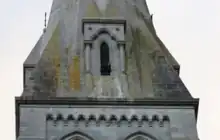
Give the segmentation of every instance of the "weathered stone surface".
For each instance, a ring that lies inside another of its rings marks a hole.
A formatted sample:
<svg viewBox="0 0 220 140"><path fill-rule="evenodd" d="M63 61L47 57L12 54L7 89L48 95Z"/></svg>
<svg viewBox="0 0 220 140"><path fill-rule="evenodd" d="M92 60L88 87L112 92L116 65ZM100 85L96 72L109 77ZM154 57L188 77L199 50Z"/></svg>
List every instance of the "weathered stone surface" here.
<svg viewBox="0 0 220 140"><path fill-rule="evenodd" d="M109 139L113 137L117 140L122 139L124 140L132 134L135 134L132 136L147 136L148 140L168 140L173 139L184 138L190 140L197 140L197 135L196 128L195 124L196 122L194 114L194 110L190 107L173 107L157 106L159 107L152 106L138 107L108 106L96 107L98 106L82 107L74 106L44 105L34 106L25 105L21 107L20 140L23 140L32 137L41 138L49 140L53 137L59 140L63 140L61 138L65 136L69 136L68 138L72 137L76 134L86 134L83 136L89 135L93 139L101 140L105 138Z"/></svg>
<svg viewBox="0 0 220 140"><path fill-rule="evenodd" d="M48 26L45 33L41 37L27 59L24 63L24 91L21 97L16 98L16 134L18 140L111 140L198 140L196 125L198 106L198 100L192 98L189 92L179 77L179 65L169 52L157 35L145 0L53 0Z"/></svg>
<svg viewBox="0 0 220 140"><path fill-rule="evenodd" d="M85 73L85 61L82 28L82 20L86 18L106 18L111 19L118 18L122 18L126 20L126 28L125 39L126 43L125 48L125 76L124 80L119 80L118 84L127 86L126 94L133 98L148 97L160 98L164 97L169 98L191 98L191 95L187 91L176 70L179 66L161 41L157 36L154 28L152 19L145 1L141 0L136 1L132 0L65 0L61 2L60 0L54 0L51 11L48 26L45 32L40 39L30 55L25 62L23 66L34 65L35 69L32 76L35 84L31 87L27 87L27 89L31 89L32 95L41 96L73 96L77 97L83 95L88 96L94 91L91 91L91 77L90 82L84 80L89 80ZM92 63L92 67L98 67L97 63ZM44 87L45 83L50 84L50 87ZM43 92L47 92L46 95L38 93L39 91ZM49 73L48 78L42 73ZM97 83L93 80L93 87ZM164 92L162 95L156 91ZM179 94L182 90L186 92Z"/></svg>

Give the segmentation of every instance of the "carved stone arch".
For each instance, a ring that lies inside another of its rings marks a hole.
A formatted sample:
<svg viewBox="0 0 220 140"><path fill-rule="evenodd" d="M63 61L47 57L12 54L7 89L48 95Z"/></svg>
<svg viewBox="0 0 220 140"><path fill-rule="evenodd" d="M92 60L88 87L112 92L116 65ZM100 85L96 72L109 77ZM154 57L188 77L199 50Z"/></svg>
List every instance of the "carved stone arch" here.
<svg viewBox="0 0 220 140"><path fill-rule="evenodd" d="M49 120L54 120L54 118L53 114L47 114L46 118L47 122Z"/></svg>
<svg viewBox="0 0 220 140"><path fill-rule="evenodd" d="M103 114L101 114L98 119L98 121L106 121L107 119L105 115Z"/></svg>
<svg viewBox="0 0 220 140"><path fill-rule="evenodd" d="M128 122L129 120L126 115L121 115L120 117L120 121L124 121Z"/></svg>
<svg viewBox="0 0 220 140"><path fill-rule="evenodd" d="M153 115L152 117L152 121L154 121L159 122L160 120L158 115Z"/></svg>
<svg viewBox="0 0 220 140"><path fill-rule="evenodd" d="M139 119L137 115L132 115L130 119L131 122L135 121L139 121Z"/></svg>
<svg viewBox="0 0 220 140"><path fill-rule="evenodd" d="M105 34L107 34L110 38L111 39L117 42L117 37L116 39L115 35L112 34L110 30L109 32L109 30L105 28L102 28L98 30L91 38L92 41L93 39L93 41L97 39L100 35Z"/></svg>
<svg viewBox="0 0 220 140"><path fill-rule="evenodd" d="M134 133L133 133L126 137L125 140L159 140L157 138L147 133L141 132L143 131L139 131Z"/></svg>
<svg viewBox="0 0 220 140"><path fill-rule="evenodd" d="M164 123L165 121L170 122L170 120L169 116L165 115L164 114L163 119Z"/></svg>
<svg viewBox="0 0 220 140"><path fill-rule="evenodd" d="M92 140L94 139L90 136L84 133L77 131L70 133L62 137L60 140Z"/></svg>
<svg viewBox="0 0 220 140"><path fill-rule="evenodd" d="M95 115L91 114L90 116L89 114L88 121L96 121L97 119Z"/></svg>
<svg viewBox="0 0 220 140"><path fill-rule="evenodd" d="M79 114L77 118L77 121L86 121L86 117L82 114Z"/></svg>
<svg viewBox="0 0 220 140"><path fill-rule="evenodd" d="M111 115L109 118L110 123L111 122L115 121L116 123L118 120L118 119L116 115Z"/></svg>
<svg viewBox="0 0 220 140"><path fill-rule="evenodd" d="M141 120L141 121L145 122L149 121L149 119L147 115L142 115Z"/></svg>
<svg viewBox="0 0 220 140"><path fill-rule="evenodd" d="M62 114L58 114L56 118L57 122L58 121L64 120L64 118Z"/></svg>

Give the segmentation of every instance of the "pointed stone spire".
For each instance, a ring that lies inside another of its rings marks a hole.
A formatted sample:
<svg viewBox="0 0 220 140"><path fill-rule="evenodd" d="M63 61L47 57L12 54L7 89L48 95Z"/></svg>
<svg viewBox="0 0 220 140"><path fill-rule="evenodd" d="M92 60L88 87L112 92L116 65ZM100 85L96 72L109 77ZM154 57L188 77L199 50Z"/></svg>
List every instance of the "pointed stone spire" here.
<svg viewBox="0 0 220 140"><path fill-rule="evenodd" d="M179 65L169 52L156 34L148 8L145 0L53 0L53 2L46 31L38 44L28 58L25 63L34 63L34 70L31 77L36 77L33 84L25 84L31 86L35 91L36 96L40 96L44 95L59 97L84 97L93 96L97 98L101 97L112 98L178 98L191 98L191 96L185 87L178 75ZM99 48L99 44L98 39L104 39L109 43L110 49L110 60L112 72L110 76L107 77L100 75L100 61L98 56ZM85 39L94 39L92 43ZM91 38L87 38L90 34L94 34ZM87 24L84 27L84 22ZM84 32L88 29L88 32ZM105 34L102 36L99 34Z"/></svg>

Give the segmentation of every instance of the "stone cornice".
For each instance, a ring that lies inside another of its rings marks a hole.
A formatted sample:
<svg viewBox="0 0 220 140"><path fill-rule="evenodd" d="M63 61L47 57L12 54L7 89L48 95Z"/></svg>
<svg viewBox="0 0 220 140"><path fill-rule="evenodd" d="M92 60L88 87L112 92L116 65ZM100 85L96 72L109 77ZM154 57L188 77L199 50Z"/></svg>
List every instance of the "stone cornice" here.
<svg viewBox="0 0 220 140"><path fill-rule="evenodd" d="M117 98L79 98L75 97L71 98L72 97L64 98L60 98L54 97L56 98L51 97L45 98L38 98L30 96L28 97L23 96L21 97L17 97L15 98L17 106L18 105L23 104L27 104L50 105L114 105L128 105L135 106L133 105L148 106L191 106L195 108L196 109L198 109L199 99L189 99L183 100L173 99L174 100L166 99L161 99L141 98L137 99Z"/></svg>
<svg viewBox="0 0 220 140"><path fill-rule="evenodd" d="M127 28L126 24L126 20L122 18L84 18L82 21L83 25L82 23L82 31L84 34L84 24L89 23L94 23L92 24L96 23L95 24L99 23L104 24L120 24L124 25L124 30L125 32L123 33L126 33L126 28Z"/></svg>

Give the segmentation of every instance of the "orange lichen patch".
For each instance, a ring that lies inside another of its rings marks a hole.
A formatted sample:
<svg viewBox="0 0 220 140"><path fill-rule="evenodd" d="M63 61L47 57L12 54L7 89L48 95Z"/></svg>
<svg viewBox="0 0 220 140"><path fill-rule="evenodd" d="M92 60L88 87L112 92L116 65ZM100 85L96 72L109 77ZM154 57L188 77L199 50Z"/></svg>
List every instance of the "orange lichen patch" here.
<svg viewBox="0 0 220 140"><path fill-rule="evenodd" d="M75 56L75 58L74 56L71 64L69 68L69 77L70 75L69 82L70 88L73 90L79 90L80 88L80 60L79 56Z"/></svg>

